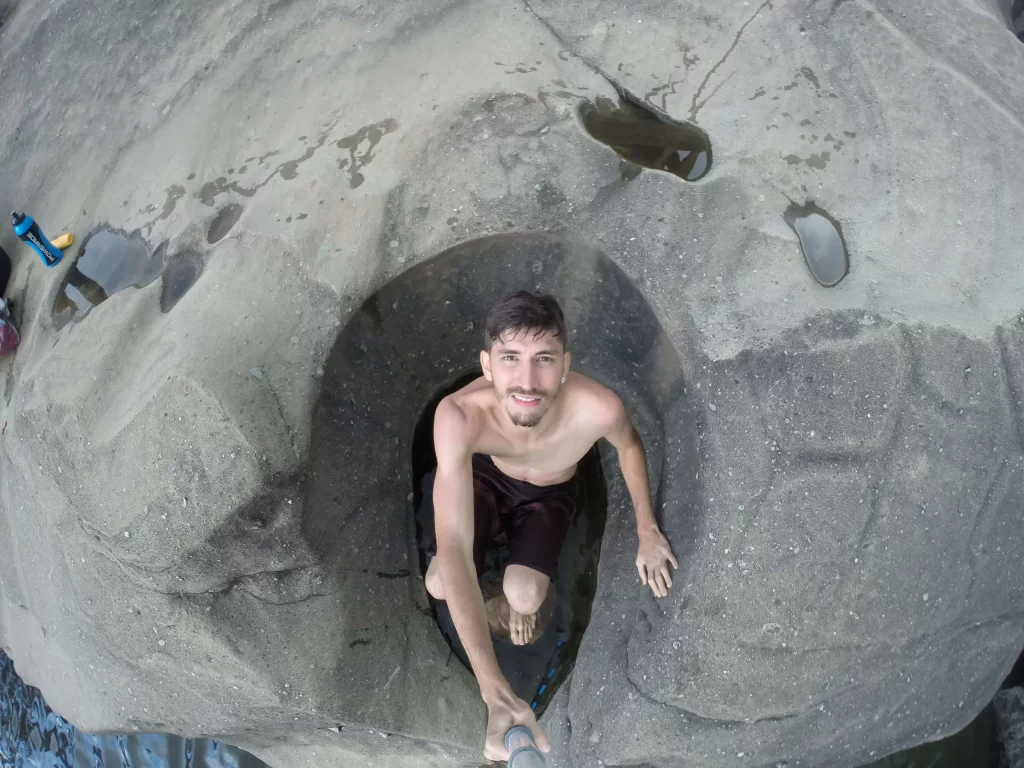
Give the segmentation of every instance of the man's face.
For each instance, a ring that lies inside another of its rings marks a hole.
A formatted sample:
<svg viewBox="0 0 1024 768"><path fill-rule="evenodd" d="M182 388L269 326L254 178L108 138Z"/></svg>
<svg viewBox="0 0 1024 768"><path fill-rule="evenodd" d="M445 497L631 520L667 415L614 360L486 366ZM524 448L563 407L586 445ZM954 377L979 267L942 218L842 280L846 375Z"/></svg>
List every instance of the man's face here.
<svg viewBox="0 0 1024 768"><path fill-rule="evenodd" d="M511 331L494 343L489 351L481 351L481 363L485 377L492 383L496 397L506 410L514 424L523 427L535 427L551 408L559 393L562 378L568 372L569 353L564 350L562 342L549 332L538 334L532 330L515 334Z"/></svg>

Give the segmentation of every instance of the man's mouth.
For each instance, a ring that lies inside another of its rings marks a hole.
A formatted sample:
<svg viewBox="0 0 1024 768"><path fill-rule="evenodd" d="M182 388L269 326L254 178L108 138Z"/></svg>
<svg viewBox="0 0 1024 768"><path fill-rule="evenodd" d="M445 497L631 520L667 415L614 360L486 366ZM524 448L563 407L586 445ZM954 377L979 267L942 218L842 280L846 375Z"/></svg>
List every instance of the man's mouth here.
<svg viewBox="0 0 1024 768"><path fill-rule="evenodd" d="M513 401L520 406L529 408L537 406L540 402L540 398L535 396L522 395L518 394L513 394L512 397Z"/></svg>

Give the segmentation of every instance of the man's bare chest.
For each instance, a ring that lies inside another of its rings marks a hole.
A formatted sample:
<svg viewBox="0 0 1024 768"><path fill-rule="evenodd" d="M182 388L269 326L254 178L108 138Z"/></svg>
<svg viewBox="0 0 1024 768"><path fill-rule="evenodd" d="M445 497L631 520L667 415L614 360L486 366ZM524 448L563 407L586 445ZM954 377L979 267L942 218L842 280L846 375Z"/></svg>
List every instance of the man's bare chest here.
<svg viewBox="0 0 1024 768"><path fill-rule="evenodd" d="M563 482L571 478L575 473L576 466L593 445L595 439L584 435L572 435L528 445L517 444L507 441L502 445L493 446L494 450L488 451L501 471L513 478L541 486Z"/></svg>

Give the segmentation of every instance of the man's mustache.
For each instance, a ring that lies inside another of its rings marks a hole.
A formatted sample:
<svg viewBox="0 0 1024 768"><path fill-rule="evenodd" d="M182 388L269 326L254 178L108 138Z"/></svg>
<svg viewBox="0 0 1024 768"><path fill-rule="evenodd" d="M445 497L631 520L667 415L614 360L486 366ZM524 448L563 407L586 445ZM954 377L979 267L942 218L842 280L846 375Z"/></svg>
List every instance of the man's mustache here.
<svg viewBox="0 0 1024 768"><path fill-rule="evenodd" d="M528 390L520 388L511 388L506 391L506 395L511 395L516 394L531 397L543 397L548 395L548 391L537 389Z"/></svg>

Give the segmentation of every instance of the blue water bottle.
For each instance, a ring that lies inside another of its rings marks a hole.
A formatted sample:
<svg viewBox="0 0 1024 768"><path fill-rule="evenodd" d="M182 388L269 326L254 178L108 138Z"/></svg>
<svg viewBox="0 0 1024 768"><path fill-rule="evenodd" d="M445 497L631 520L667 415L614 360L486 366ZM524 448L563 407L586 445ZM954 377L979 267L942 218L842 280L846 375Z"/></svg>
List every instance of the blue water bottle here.
<svg viewBox="0 0 1024 768"><path fill-rule="evenodd" d="M28 215L18 212L12 212L12 222L15 233L20 239L27 243L36 251L47 267L54 267L62 260L62 251L54 246L45 236L35 221Z"/></svg>

